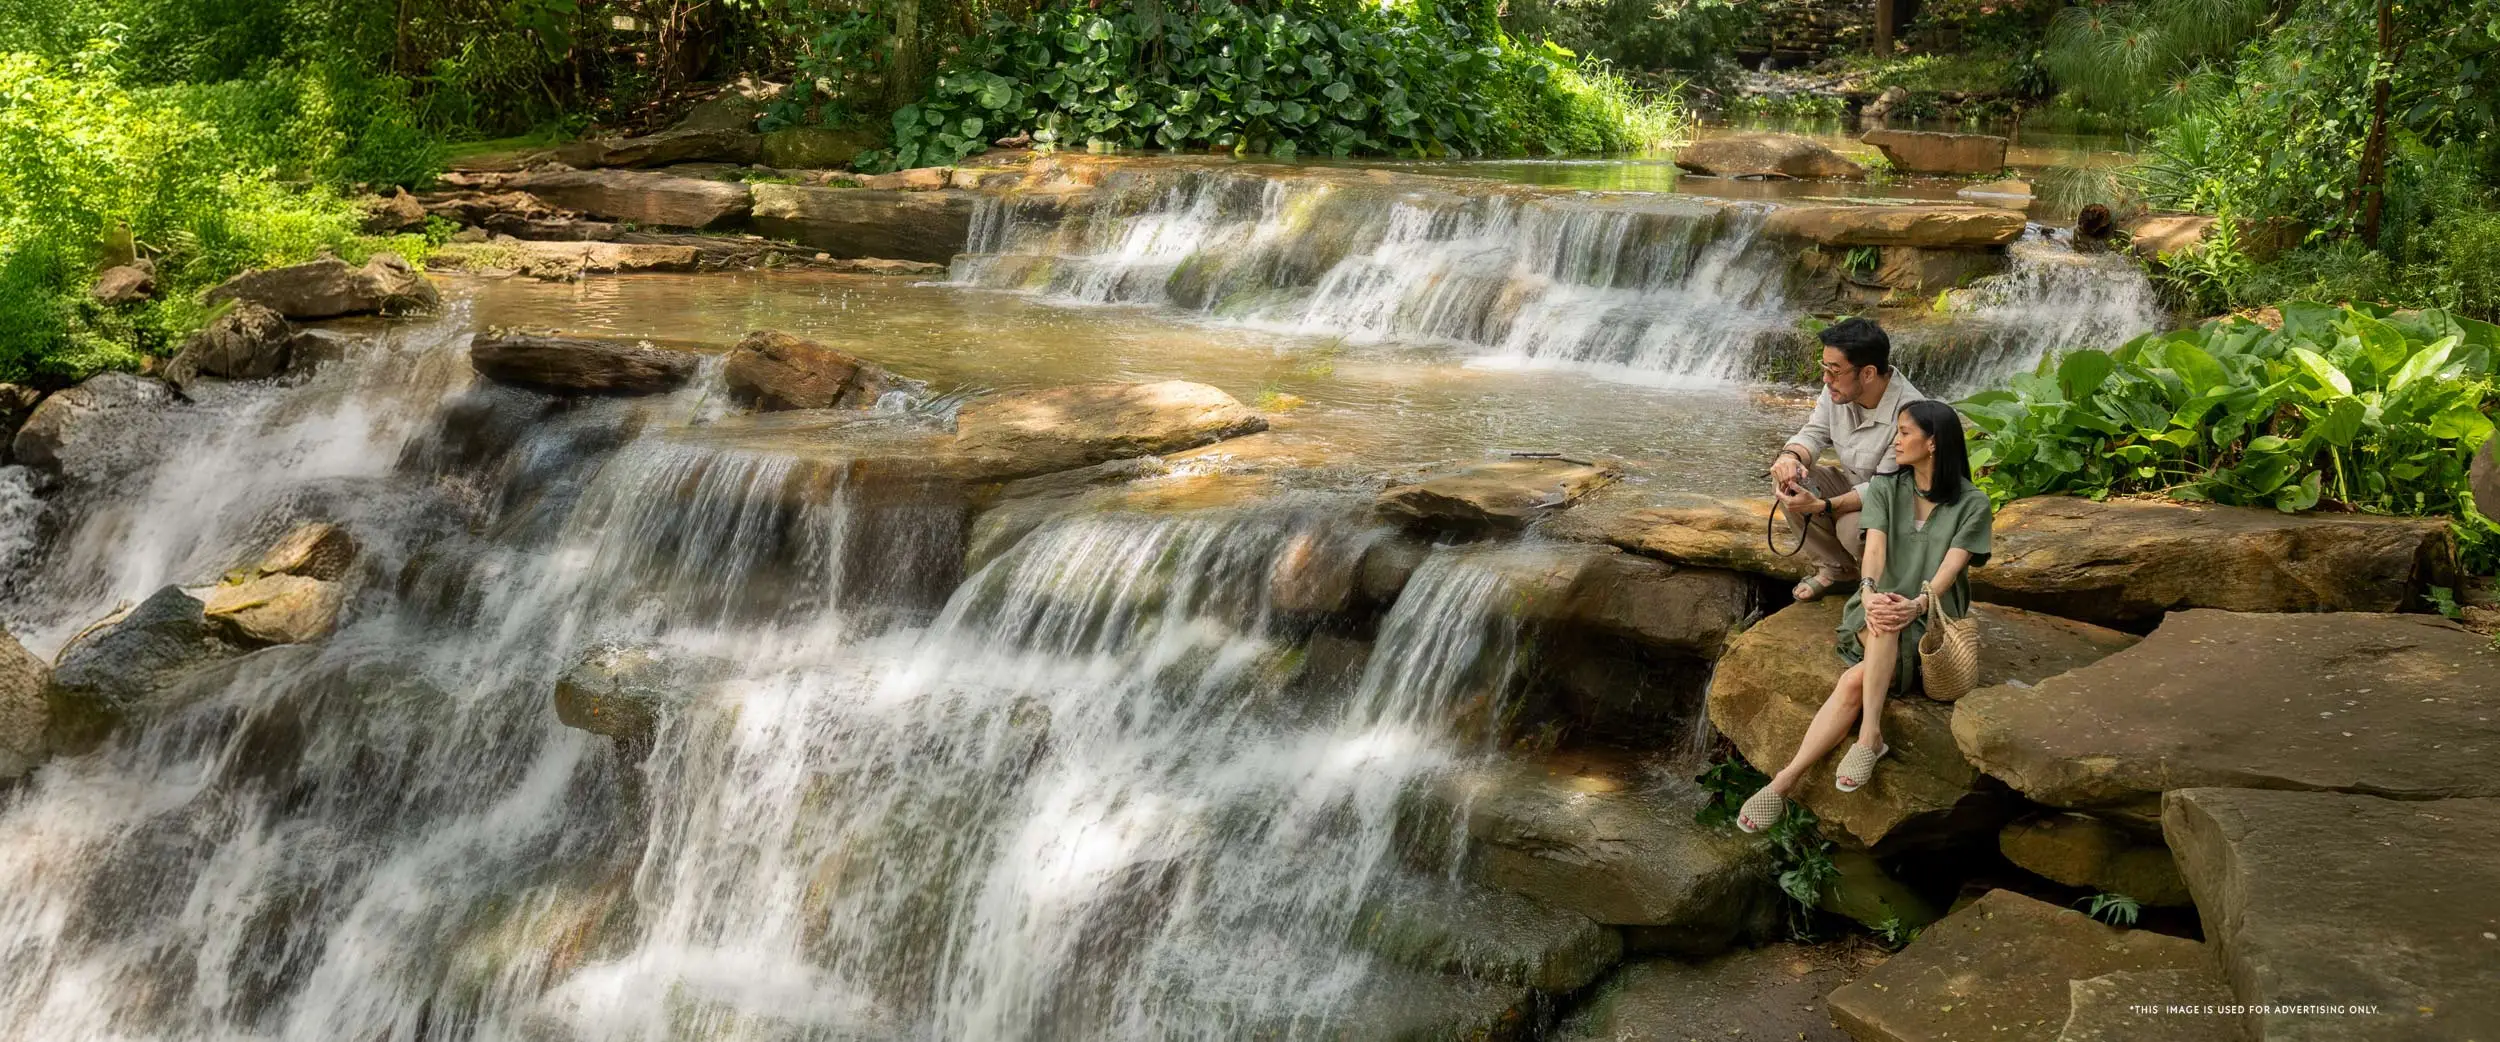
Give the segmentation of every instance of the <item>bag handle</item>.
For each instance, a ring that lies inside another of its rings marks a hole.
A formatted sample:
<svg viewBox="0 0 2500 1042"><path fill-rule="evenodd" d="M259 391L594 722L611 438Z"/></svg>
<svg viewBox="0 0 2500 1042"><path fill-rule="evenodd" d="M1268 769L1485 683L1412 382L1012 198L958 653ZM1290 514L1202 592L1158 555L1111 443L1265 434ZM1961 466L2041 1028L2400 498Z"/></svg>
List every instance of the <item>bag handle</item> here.
<svg viewBox="0 0 2500 1042"><path fill-rule="evenodd" d="M1921 596L1926 597L1928 601L1926 612L1931 628L1953 620L1942 607L1941 597L1935 595L1932 589L1932 580L1922 581L1920 588Z"/></svg>

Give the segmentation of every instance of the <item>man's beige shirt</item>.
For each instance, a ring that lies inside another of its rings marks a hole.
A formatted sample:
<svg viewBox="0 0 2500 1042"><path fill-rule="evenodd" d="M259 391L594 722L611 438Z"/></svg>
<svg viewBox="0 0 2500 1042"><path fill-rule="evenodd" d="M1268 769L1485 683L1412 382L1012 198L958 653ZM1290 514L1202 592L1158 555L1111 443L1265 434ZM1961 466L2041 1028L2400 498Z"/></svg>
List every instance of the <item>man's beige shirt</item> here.
<svg viewBox="0 0 2500 1042"><path fill-rule="evenodd" d="M1896 469L1892 450L1899 410L1905 405L1925 397L1898 368L1890 375L1885 392L1873 408L1862 407L1853 402L1835 402L1828 390L1817 396L1816 405L1802 429L1787 442L1805 449L1809 457L1818 459L1825 448L1833 449L1841 467L1861 494L1872 477Z"/></svg>

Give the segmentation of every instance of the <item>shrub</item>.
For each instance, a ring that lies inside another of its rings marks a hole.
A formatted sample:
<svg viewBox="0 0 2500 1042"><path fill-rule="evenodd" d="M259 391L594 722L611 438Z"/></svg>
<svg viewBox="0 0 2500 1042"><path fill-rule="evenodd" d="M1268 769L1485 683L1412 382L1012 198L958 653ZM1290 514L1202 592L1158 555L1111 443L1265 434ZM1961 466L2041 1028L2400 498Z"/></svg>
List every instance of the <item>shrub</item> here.
<svg viewBox="0 0 2500 1042"><path fill-rule="evenodd" d="M2177 498L2305 510L2329 500L2372 512L2453 517L2470 565L2484 571L2500 563L2500 526L2474 512L2466 481L2471 454L2491 433L2500 327L2434 310L2385 314L2372 309L2289 302L2278 330L2241 317L2211 321L2193 330L2148 334L2113 351L2081 350L2043 361L2040 370L1959 403L1980 434L1971 461L1986 471L1981 482L1999 501L2043 493L2110 494L2161 492Z"/></svg>

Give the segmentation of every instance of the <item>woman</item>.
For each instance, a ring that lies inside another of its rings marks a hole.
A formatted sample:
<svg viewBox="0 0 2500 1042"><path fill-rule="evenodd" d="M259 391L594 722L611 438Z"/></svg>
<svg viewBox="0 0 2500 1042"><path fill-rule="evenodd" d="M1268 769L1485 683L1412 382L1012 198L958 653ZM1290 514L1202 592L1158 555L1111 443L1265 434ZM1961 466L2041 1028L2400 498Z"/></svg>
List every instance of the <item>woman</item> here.
<svg viewBox="0 0 2500 1042"><path fill-rule="evenodd" d="M1924 399L1901 408L1894 445L1897 471L1875 477L1866 490L1864 512L1866 538L1860 589L1848 602L1837 634L1840 656L1850 664L1812 722L1791 762L1741 807L1737 822L1742 830L1754 833L1776 822L1786 809L1786 798L1809 768L1840 742L1854 720L1859 735L1835 772L1836 788L1851 793L1870 780L1877 760L1888 752L1880 730L1885 698L1912 691L1918 679L1917 644L1925 629L1930 601L1940 597L1945 612L1957 618L1969 610L1968 567L1984 563L1990 554L1991 502L1972 482L1961 420L1949 405Z"/></svg>

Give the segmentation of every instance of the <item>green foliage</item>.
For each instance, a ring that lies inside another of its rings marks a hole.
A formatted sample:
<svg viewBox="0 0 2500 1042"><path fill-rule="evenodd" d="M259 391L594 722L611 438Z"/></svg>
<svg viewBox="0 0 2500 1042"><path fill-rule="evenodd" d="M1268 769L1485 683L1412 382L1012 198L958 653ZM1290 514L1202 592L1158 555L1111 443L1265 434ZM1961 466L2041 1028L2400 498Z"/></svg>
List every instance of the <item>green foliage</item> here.
<svg viewBox="0 0 2500 1042"><path fill-rule="evenodd" d="M1781 819L1764 832L1772 844L1778 885L1791 902L1789 910L1791 931L1803 935L1822 894L1840 875L1830 856L1831 842L1820 837L1819 819L1801 804L1791 801ZM1711 827L1733 827L1743 802L1771 780L1739 758L1729 758L1713 764L1695 779L1710 797L1696 814L1697 823Z"/></svg>
<svg viewBox="0 0 2500 1042"><path fill-rule="evenodd" d="M142 353L164 353L204 317L192 292L243 268L298 260L324 248L346 247L354 240L358 211L330 186L346 181L416 181L431 174L434 146L409 124L404 96L388 84L314 68L202 86L127 87L112 42L64 61L15 52L0 59L0 191L0 380L70 381L102 368L134 366ZM85 296L107 239L125 227L138 253L155 261L158 300L127 312L104 308Z"/></svg>
<svg viewBox="0 0 2500 1042"><path fill-rule="evenodd" d="M1505 6L1502 28L1521 39L1546 42L1628 69L1706 72L1729 51L1755 19L1755 7L1732 0L1518 0Z"/></svg>
<svg viewBox="0 0 2500 1042"><path fill-rule="evenodd" d="M2071 6L2059 11L2049 27L2041 61L2053 76L2087 103L2110 109L2132 109L2160 96L2200 68L2228 56L2261 24L2270 11L2266 0L2133 0L2127 3Z"/></svg>
<svg viewBox="0 0 2500 1042"><path fill-rule="evenodd" d="M1020 22L998 19L935 84L928 97L893 114L894 148L876 161L887 169L949 163L1001 136L1028 131L1041 145L1131 148L1223 148L1288 156L1300 153L1496 154L1618 150L1632 147L1646 105L1618 79L1580 69L1557 54L1531 52L1480 37L1434 8L1407 14L1360 5L1344 11L1267 12L1228 0L1208 0L1181 11L1053 5Z"/></svg>
<svg viewBox="0 0 2500 1042"><path fill-rule="evenodd" d="M2086 905L2087 915L2116 926L2131 927L2139 920L2141 909L2139 901L2125 895L2110 893L2098 893L2074 902L2079 905Z"/></svg>
<svg viewBox="0 0 2500 1042"><path fill-rule="evenodd" d="M1978 432L1971 462L1986 471L1980 482L1999 501L2051 492L2088 496L2162 491L2176 498L2305 510L2329 500L2372 512L2453 517L2469 567L2485 571L2500 561L2500 526L2474 512L2466 479L2472 453L2491 433L2500 327L2434 310L2392 314L2306 303L2282 304L2279 331L2239 317L2213 321L2192 330L2147 334L2112 352L2082 350L2045 360L2039 370L1959 404Z"/></svg>

